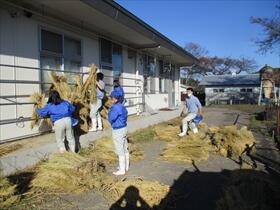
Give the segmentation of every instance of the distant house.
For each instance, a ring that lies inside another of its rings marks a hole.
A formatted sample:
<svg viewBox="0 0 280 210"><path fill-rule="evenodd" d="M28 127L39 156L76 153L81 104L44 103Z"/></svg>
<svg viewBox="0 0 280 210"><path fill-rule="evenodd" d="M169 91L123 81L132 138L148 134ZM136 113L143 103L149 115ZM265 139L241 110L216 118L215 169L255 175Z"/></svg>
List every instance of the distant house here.
<svg viewBox="0 0 280 210"><path fill-rule="evenodd" d="M260 78L259 74L250 74L246 75L217 75L205 76L200 83L200 87L201 85L205 90L205 102L206 106L212 104L242 104L240 103L247 104L254 104L258 103L259 94L260 90Z"/></svg>

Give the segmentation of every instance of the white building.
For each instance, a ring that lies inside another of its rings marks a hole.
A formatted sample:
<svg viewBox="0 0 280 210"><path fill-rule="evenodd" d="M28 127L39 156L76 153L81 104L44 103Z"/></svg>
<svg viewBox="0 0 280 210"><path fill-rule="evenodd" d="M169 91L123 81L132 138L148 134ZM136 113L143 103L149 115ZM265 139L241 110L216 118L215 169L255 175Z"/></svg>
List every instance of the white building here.
<svg viewBox="0 0 280 210"><path fill-rule="evenodd" d="M29 100L29 96L36 91L46 91L49 84L48 71L55 70L67 73L71 72L80 73L87 72L90 64L95 63L105 75L106 88L109 93L112 88L113 78L119 78L125 90L129 114L135 114L148 108L154 110L167 107L173 107L180 100L179 81L179 70L180 66L192 65L197 59L147 24L113 1L103 0L73 0L69 1L53 0L0 0L0 139L0 143L6 141L38 134L43 130L30 128L30 121L32 105Z"/></svg>
<svg viewBox="0 0 280 210"><path fill-rule="evenodd" d="M259 74L249 74L245 75L215 75L205 76L202 80L199 85L205 88L205 102L206 106L213 104L256 104L258 103L260 88L260 78Z"/></svg>

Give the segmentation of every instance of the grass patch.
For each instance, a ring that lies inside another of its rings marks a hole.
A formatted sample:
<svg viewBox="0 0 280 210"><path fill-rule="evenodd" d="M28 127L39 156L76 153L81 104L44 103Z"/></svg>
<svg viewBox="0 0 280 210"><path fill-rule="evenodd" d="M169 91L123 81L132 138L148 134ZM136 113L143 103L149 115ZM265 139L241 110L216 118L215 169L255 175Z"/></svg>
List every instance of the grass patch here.
<svg viewBox="0 0 280 210"><path fill-rule="evenodd" d="M141 143L153 141L156 136L156 133L154 129L154 126L150 126L148 127L143 129L137 130L137 131L130 134L128 134L128 138L130 142L137 143Z"/></svg>
<svg viewBox="0 0 280 210"><path fill-rule="evenodd" d="M253 114L250 116L249 125L248 127L251 129L256 129L261 127L264 123L262 122L265 122L257 119L257 115L255 114Z"/></svg>

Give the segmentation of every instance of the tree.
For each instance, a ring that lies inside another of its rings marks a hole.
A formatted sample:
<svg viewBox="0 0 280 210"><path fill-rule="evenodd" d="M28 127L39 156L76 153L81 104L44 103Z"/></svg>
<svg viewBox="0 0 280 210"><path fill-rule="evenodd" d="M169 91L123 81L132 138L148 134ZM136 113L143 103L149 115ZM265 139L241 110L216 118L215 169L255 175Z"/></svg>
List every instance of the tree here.
<svg viewBox="0 0 280 210"><path fill-rule="evenodd" d="M278 14L279 15L273 18L265 18L251 17L250 20L251 23L260 25L263 29L264 33L264 37L255 41L259 48L258 51L261 53L274 52L277 48L279 51L280 45L280 5L276 5L276 10Z"/></svg>
<svg viewBox="0 0 280 210"><path fill-rule="evenodd" d="M188 74L189 72L189 76L198 74L204 76L208 74L220 75L225 74L229 74L234 71L237 75L238 74L242 72L251 72L257 68L256 63L254 59L244 58L246 57L235 58L227 57L209 56L207 50L198 44L194 43L189 43L185 46L185 50L186 50L196 56L199 60L198 64L194 65L193 67L189 69Z"/></svg>

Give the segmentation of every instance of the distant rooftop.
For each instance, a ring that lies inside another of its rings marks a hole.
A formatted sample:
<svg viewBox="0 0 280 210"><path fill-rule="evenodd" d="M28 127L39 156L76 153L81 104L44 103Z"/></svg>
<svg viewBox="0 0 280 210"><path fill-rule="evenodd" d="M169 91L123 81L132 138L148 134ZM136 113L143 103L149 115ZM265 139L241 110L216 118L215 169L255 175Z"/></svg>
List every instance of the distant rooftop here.
<svg viewBox="0 0 280 210"><path fill-rule="evenodd" d="M260 85L260 79L259 74L250 74L246 75L215 75L205 76L200 83L201 86L231 86L250 85Z"/></svg>

